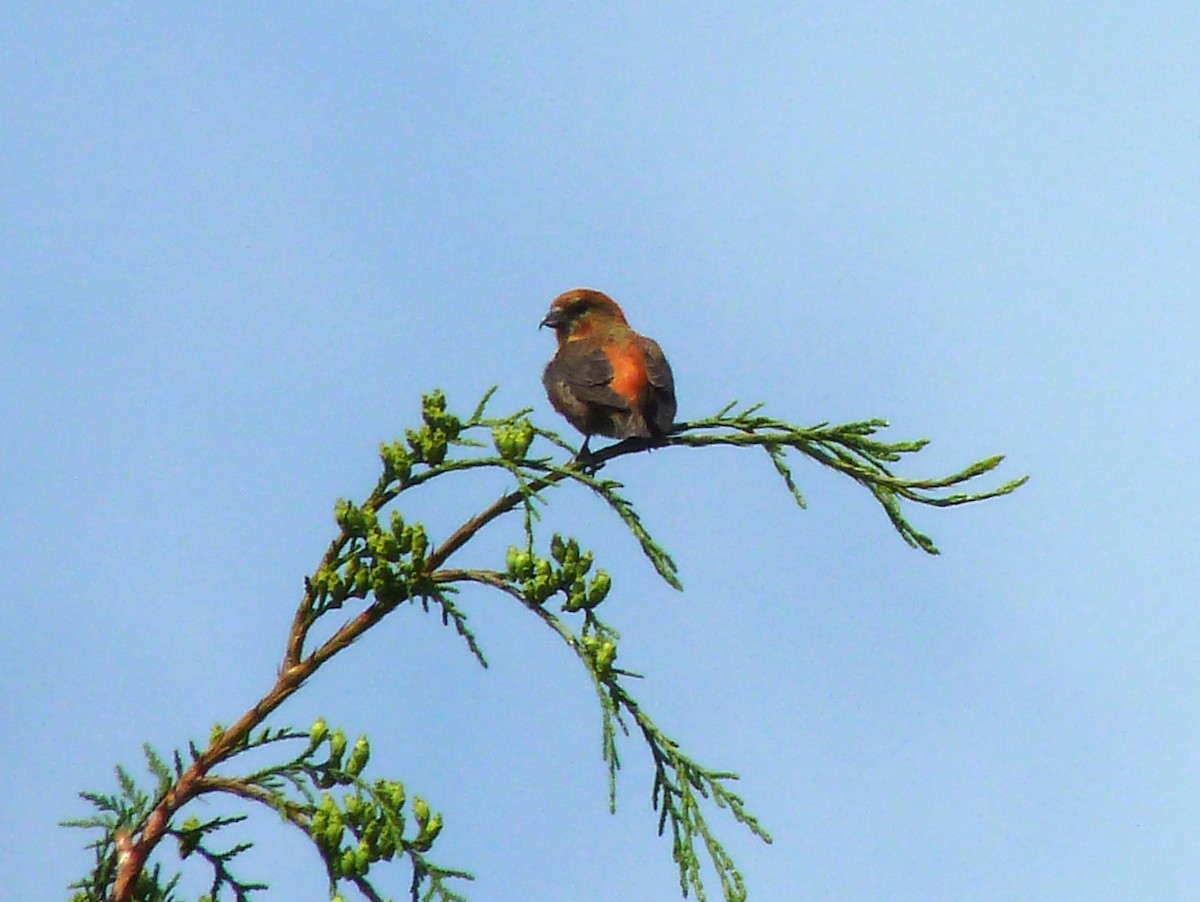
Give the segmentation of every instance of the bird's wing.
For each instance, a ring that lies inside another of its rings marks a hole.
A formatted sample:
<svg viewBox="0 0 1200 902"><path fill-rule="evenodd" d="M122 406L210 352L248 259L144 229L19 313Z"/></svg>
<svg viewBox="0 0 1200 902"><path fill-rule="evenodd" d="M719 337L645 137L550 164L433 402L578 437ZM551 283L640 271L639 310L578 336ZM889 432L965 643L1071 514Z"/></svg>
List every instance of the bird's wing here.
<svg viewBox="0 0 1200 902"><path fill-rule="evenodd" d="M545 373L545 381L564 383L580 402L601 405L615 410L628 411L631 404L611 387L614 370L602 347L590 342L578 341L566 343L550 362Z"/></svg>
<svg viewBox="0 0 1200 902"><path fill-rule="evenodd" d="M672 371L658 343L651 339L642 337L642 344L646 371L649 382L657 389L674 393L674 383Z"/></svg>
<svg viewBox="0 0 1200 902"><path fill-rule="evenodd" d="M673 375L669 364L658 343L650 338L641 338L647 378L653 389L655 408L652 415L657 431L663 434L670 432L673 425L677 407Z"/></svg>

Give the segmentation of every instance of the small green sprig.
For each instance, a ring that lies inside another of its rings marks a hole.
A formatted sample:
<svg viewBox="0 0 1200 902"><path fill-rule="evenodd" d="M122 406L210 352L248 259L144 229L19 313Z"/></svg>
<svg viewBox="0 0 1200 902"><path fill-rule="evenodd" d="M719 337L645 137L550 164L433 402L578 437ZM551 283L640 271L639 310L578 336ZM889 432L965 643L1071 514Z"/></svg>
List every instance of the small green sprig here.
<svg viewBox="0 0 1200 902"><path fill-rule="evenodd" d="M369 899L381 898L370 879L372 865L407 857L414 870L413 898L463 900L449 882L452 878L472 880L470 873L433 864L426 858L443 828L443 818L418 796L409 800L404 785L398 780L366 780L364 773L370 759L370 742L362 735L351 744L341 728L330 729L322 717L306 732L265 729L244 744L237 754L284 742L301 748L283 762L234 777L209 774L199 782L194 797L223 793L269 807L308 836L326 866L331 895L345 882ZM115 877L119 829L134 830L154 810L154 797L138 789L132 776L118 768L119 796L83 795L102 812L100 817L69 822L70 826L103 830L103 837L95 846L101 859L91 878L75 883L77 902L108 900ZM213 876L207 897L215 902L227 895L240 902L267 885L238 879L229 867L232 860L252 846L245 842L217 850L211 840L223 830L246 819L244 815L201 818L193 815L165 829L165 835L175 838L180 862L196 857L209 865ZM144 871L138 882L137 896L170 902L182 874L165 879L160 865ZM162 758L147 747L147 766L161 787L167 768Z"/></svg>
<svg viewBox="0 0 1200 902"><path fill-rule="evenodd" d="M697 447L720 445L763 448L798 505L805 508L805 501L794 480L784 454L788 448L848 477L867 488L881 505L894 528L909 545L934 555L940 553L931 539L913 527L904 514L900 502L936 507L958 506L1010 494L1028 481L1028 475L1009 481L997 487L977 492L948 492L996 469L1004 459L1002 454L986 458L945 477L926 479L903 478L893 472L892 465L924 449L930 443L927 439L885 442L874 437L889 425L886 420L873 419L837 425L822 423L806 428L760 414L763 404L751 405L735 412L737 402L732 402L711 417L680 423L669 440L670 444Z"/></svg>

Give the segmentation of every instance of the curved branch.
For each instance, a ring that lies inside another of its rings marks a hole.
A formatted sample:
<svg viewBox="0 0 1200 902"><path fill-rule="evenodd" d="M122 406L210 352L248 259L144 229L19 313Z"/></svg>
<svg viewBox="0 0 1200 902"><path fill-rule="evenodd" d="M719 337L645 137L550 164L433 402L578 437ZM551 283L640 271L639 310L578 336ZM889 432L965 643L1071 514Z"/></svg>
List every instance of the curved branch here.
<svg viewBox="0 0 1200 902"><path fill-rule="evenodd" d="M616 494L617 483L595 478L596 471L617 457L666 446L754 446L763 448L798 503L804 504L784 459L783 449L791 449L858 482L870 491L906 542L936 554L934 543L906 522L898 500L939 507L960 505L1011 493L1028 479L1023 477L979 493L942 493L995 469L1004 458L991 456L945 478L907 479L895 476L888 465L925 447L925 441L885 443L871 437L887 423L879 420L804 428L759 415L757 405L734 414L732 403L713 417L678 424L673 434L659 440L629 439L563 465L523 456L529 440L516 455L500 457L445 459L447 437L442 433L436 455L426 435L425 470L414 474L406 461L402 474L385 460L385 472L361 508L373 515L405 490L450 472L483 467L502 467L514 473L520 485L457 527L414 568L406 596L383 602L377 597L306 657L303 650L311 627L325 610L318 609L316 588L308 580L289 632L281 669L271 690L227 729L221 731L165 791L139 823L125 826L116 832L117 871L112 898L116 902L127 902L152 850L169 830L171 816L194 796L226 786L208 774L215 766L238 752L252 730L304 684L322 664L354 642L406 599L435 596L438 584L459 581L481 582L515 595L558 633L586 662L587 650L556 615L527 601L498 574L488 571L442 570L443 565L489 523L536 497L541 491L569 479L583 484L609 502L641 543L643 551L666 581L678 587L672 562L643 529L631 504ZM325 553L319 567L334 570L346 562L345 552L355 538L344 525ZM454 420L453 439L461 428L478 429L513 422L525 412L500 420L482 420L482 404L467 424ZM426 424L451 421L444 414L444 395L426 397ZM570 447L553 432L536 428L523 419L529 437L538 436L561 448ZM610 701L637 718L637 714L619 694Z"/></svg>

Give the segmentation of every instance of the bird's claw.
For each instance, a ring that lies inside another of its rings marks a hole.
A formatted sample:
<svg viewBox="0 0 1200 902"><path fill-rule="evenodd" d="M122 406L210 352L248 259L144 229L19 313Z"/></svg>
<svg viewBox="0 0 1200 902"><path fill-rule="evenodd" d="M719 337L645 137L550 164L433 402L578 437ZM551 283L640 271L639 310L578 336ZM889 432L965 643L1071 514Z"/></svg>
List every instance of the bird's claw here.
<svg viewBox="0 0 1200 902"><path fill-rule="evenodd" d="M588 473L593 473L598 469L601 464L595 458L589 447L589 435L585 440L576 455L573 462L581 470Z"/></svg>

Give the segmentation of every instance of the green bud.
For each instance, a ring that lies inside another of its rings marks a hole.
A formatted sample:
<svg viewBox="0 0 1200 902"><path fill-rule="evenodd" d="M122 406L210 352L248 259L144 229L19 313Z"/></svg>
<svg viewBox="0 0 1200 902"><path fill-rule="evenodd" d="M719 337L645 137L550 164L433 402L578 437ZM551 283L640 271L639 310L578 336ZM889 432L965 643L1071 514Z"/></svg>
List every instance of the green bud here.
<svg viewBox="0 0 1200 902"><path fill-rule="evenodd" d="M324 850L331 850L337 847L327 845L330 831L329 832L330 811L322 807L317 807L311 818L309 826L309 833L318 846ZM340 842L340 831L336 839Z"/></svg>
<svg viewBox="0 0 1200 902"><path fill-rule="evenodd" d="M596 672L602 676L607 676L611 671L612 666L617 656L617 649L615 644L609 640L603 640L595 650L593 656L594 663Z"/></svg>
<svg viewBox="0 0 1200 902"><path fill-rule="evenodd" d="M524 459L534 438L535 434L532 424L528 419L522 418L518 423L514 431L515 459Z"/></svg>
<svg viewBox="0 0 1200 902"><path fill-rule="evenodd" d="M608 573L601 568L596 574L587 593L587 607L590 609L595 607L603 601L611 589L611 579Z"/></svg>
<svg viewBox="0 0 1200 902"><path fill-rule="evenodd" d="M376 562L378 566L389 565L387 569L391 570L399 561L402 556L399 549L399 544L395 537L388 533L385 539L381 542L380 557Z"/></svg>
<svg viewBox="0 0 1200 902"><path fill-rule="evenodd" d="M381 780L376 783L376 791L396 812L404 806L406 799L406 794L403 784L399 781L385 781Z"/></svg>
<svg viewBox="0 0 1200 902"><path fill-rule="evenodd" d="M325 826L324 837L324 848L332 852L337 850L341 845L345 828L344 819L340 810L335 807L329 811Z"/></svg>
<svg viewBox="0 0 1200 902"><path fill-rule="evenodd" d="M412 527L411 552L414 563L416 563L423 560L428 549L428 538L422 524L418 523Z"/></svg>
<svg viewBox="0 0 1200 902"><path fill-rule="evenodd" d="M364 821L365 825L362 834L362 838L371 848L375 848L380 840L384 826L382 821L375 817L375 809L372 807L364 807Z"/></svg>
<svg viewBox="0 0 1200 902"><path fill-rule="evenodd" d="M424 830L429 820L431 811L427 802L420 797L414 797L412 804L412 812L417 822L420 829Z"/></svg>
<svg viewBox="0 0 1200 902"><path fill-rule="evenodd" d="M328 591L330 571L325 566L320 567L309 581L309 586L310 590L315 596L320 597L326 595Z"/></svg>
<svg viewBox="0 0 1200 902"><path fill-rule="evenodd" d="M422 415L424 420L431 425L439 421L440 415L445 413L446 405L446 399L444 393L438 388L429 393L422 395Z"/></svg>
<svg viewBox="0 0 1200 902"><path fill-rule="evenodd" d="M199 819L195 817L190 817L180 826L180 835L178 841L179 855L181 859L186 859L198 846L202 837L201 825Z"/></svg>
<svg viewBox="0 0 1200 902"><path fill-rule="evenodd" d="M406 430L405 436L411 450L410 457L413 462L419 463L425 460L424 450L426 443L426 438L427 430L423 428L420 430Z"/></svg>
<svg viewBox="0 0 1200 902"><path fill-rule="evenodd" d="M383 464L385 481L397 481L402 485L407 482L411 473L411 460L404 446L399 441L388 444L381 444L380 449L380 456Z"/></svg>
<svg viewBox="0 0 1200 902"><path fill-rule="evenodd" d="M371 533L369 540L371 550L376 558L388 562L395 562L400 556L399 543L395 535L391 532L380 531Z"/></svg>
<svg viewBox="0 0 1200 902"><path fill-rule="evenodd" d="M567 601L564 605L564 610L571 612L577 611L586 606L586 585L582 579L577 579L569 588Z"/></svg>
<svg viewBox="0 0 1200 902"><path fill-rule="evenodd" d="M324 809L318 806L314 810L309 822L309 834L315 838L322 838L328 823L328 812Z"/></svg>
<svg viewBox="0 0 1200 902"><path fill-rule="evenodd" d="M461 431L462 425L461 421L455 416L446 412L446 398L440 391L436 391L423 397L422 416L428 429L433 430L441 430L451 439L456 438Z"/></svg>
<svg viewBox="0 0 1200 902"><path fill-rule="evenodd" d="M503 459L510 461L518 461L524 458L534 436L532 425L526 419L514 424L499 424L493 428L493 441L497 451Z"/></svg>
<svg viewBox="0 0 1200 902"><path fill-rule="evenodd" d="M591 568L593 561L593 553L589 551L580 555L578 563L578 571L579 575L585 575Z"/></svg>
<svg viewBox="0 0 1200 902"><path fill-rule="evenodd" d="M209 742L210 747L218 742L224 735L225 731L223 726L218 722L212 726L210 731Z"/></svg>
<svg viewBox="0 0 1200 902"><path fill-rule="evenodd" d="M371 848L365 839L359 842L355 851L355 863L356 873L360 876L364 875L368 872L371 859Z"/></svg>
<svg viewBox="0 0 1200 902"><path fill-rule="evenodd" d="M348 762L346 766L346 771L353 776L357 776L361 773L369 758L370 754L370 749L368 740L366 736L360 735L357 740L353 748Z"/></svg>
<svg viewBox="0 0 1200 902"><path fill-rule="evenodd" d="M362 537L366 535L369 522L373 519L374 515L359 508L350 501L343 499L339 499L335 504L335 518L340 527L351 537Z"/></svg>
<svg viewBox="0 0 1200 902"><path fill-rule="evenodd" d="M372 571L365 568L361 568L356 573L352 585L351 596L358 598L365 598L372 586Z"/></svg>
<svg viewBox="0 0 1200 902"><path fill-rule="evenodd" d="M330 764L335 767L341 768L341 760L347 745L347 739L342 729L339 728L334 730L330 737Z"/></svg>
<svg viewBox="0 0 1200 902"><path fill-rule="evenodd" d="M328 593L329 607L333 609L341 607L347 595L347 587L339 574L330 572L328 581L329 589Z"/></svg>
<svg viewBox="0 0 1200 902"><path fill-rule="evenodd" d="M548 597L548 593L544 591L545 583L532 579L526 579L522 585L522 595L530 604L540 604Z"/></svg>
<svg viewBox="0 0 1200 902"><path fill-rule="evenodd" d="M430 818L427 823L423 825L418 835L412 844L415 849L422 852L429 850L435 840L442 830L443 822L440 814L433 814Z"/></svg>
<svg viewBox="0 0 1200 902"><path fill-rule="evenodd" d="M429 432L425 448L425 459L432 466L437 466L444 462L448 449L449 443L447 433L440 429L436 429Z"/></svg>
<svg viewBox="0 0 1200 902"><path fill-rule="evenodd" d="M512 460L513 446L509 427L505 425L495 425L492 431L493 443L500 457L506 460Z"/></svg>
<svg viewBox="0 0 1200 902"><path fill-rule="evenodd" d="M531 575L533 570L533 556L527 551L510 545L506 554L507 573L514 578L524 579Z"/></svg>
<svg viewBox="0 0 1200 902"><path fill-rule="evenodd" d="M357 859L355 850L348 848L342 852L340 860L340 872L342 876L352 878L360 876L357 866Z"/></svg>
<svg viewBox="0 0 1200 902"><path fill-rule="evenodd" d="M398 577L396 571L388 566L384 565L378 567L373 571L372 580L372 589L379 602L386 605L395 605L406 598L407 586L404 580Z"/></svg>
<svg viewBox="0 0 1200 902"><path fill-rule="evenodd" d="M443 827L443 821L441 813L434 813L425 829L421 832L427 836L430 843L434 841L440 833Z"/></svg>
<svg viewBox="0 0 1200 902"><path fill-rule="evenodd" d="M559 563L568 564L576 564L580 556L580 549L577 541L573 537L567 543L563 558Z"/></svg>
<svg viewBox="0 0 1200 902"><path fill-rule="evenodd" d="M372 568L369 574L369 589L375 592L377 596L386 592L394 583L394 573L391 567L384 562Z"/></svg>
<svg viewBox="0 0 1200 902"><path fill-rule="evenodd" d="M402 456L398 456L395 465L395 477L397 481L403 485L409 481L411 475L412 461L406 453Z"/></svg>
<svg viewBox="0 0 1200 902"><path fill-rule="evenodd" d="M550 548L553 559L560 564L565 560L566 552L567 547L560 534L555 533L551 540Z"/></svg>
<svg viewBox="0 0 1200 902"><path fill-rule="evenodd" d="M322 718L318 717L313 723L310 729L310 748L314 749L325 739L328 734L328 727L326 721Z"/></svg>
<svg viewBox="0 0 1200 902"><path fill-rule="evenodd" d="M376 850L380 859L387 861L393 860L397 850L396 841L390 829L382 832L375 845Z"/></svg>

